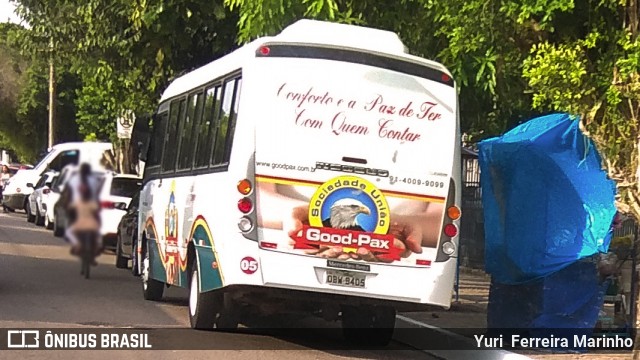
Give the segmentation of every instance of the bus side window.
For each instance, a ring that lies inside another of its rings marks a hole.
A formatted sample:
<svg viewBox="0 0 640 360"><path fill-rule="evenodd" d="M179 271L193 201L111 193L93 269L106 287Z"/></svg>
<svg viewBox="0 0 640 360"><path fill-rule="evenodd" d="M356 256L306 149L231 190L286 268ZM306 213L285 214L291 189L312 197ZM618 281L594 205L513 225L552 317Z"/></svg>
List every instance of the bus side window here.
<svg viewBox="0 0 640 360"><path fill-rule="evenodd" d="M165 136L164 149L174 149L174 151L165 152L163 157L162 168L162 172L173 172L175 169L177 157L177 151L175 151L178 138L179 120L180 114L182 114L187 101L184 99L173 101L170 106L169 122L168 124L167 135Z"/></svg>
<svg viewBox="0 0 640 360"><path fill-rule="evenodd" d="M213 145L214 136L217 124L216 120L220 106L221 92L221 88L218 84L218 86L208 88L206 91L206 97L203 115L203 120L201 123L196 149L196 168L204 168L208 167Z"/></svg>
<svg viewBox="0 0 640 360"><path fill-rule="evenodd" d="M194 124L196 120L196 110L197 104L201 102L200 100L202 97L200 92L189 96L189 99L187 105L186 115L182 123L181 137L178 154L178 170L186 170L191 169L193 161L193 140L192 133Z"/></svg>
<svg viewBox="0 0 640 360"><path fill-rule="evenodd" d="M163 146L165 139L166 129L169 116L169 113L166 111L157 116L153 125L153 132L151 141L149 147L147 157L147 162L144 168L149 167L160 166L162 157Z"/></svg>
<svg viewBox="0 0 640 360"><path fill-rule="evenodd" d="M228 163L230 159L231 149L233 142L234 137L237 118L240 99L240 95L242 82L242 78L236 80L234 99L232 107L232 112L230 116L229 129L227 136L225 150L224 161Z"/></svg>
<svg viewBox="0 0 640 360"><path fill-rule="evenodd" d="M200 141L206 138L208 128L202 128L206 122L206 110L205 112L206 100L208 99L207 92L199 92L197 100L192 128L190 148L189 148L191 159L190 164L193 164L194 168L198 168L198 148L201 146Z"/></svg>
<svg viewBox="0 0 640 360"><path fill-rule="evenodd" d="M228 162L228 154L226 154L227 143L233 135L230 130L234 127L235 121L235 112L233 110L234 103L236 96L236 87L239 85L237 79L232 79L225 82L222 108L214 146L215 146L213 156L211 162L212 165L221 165Z"/></svg>

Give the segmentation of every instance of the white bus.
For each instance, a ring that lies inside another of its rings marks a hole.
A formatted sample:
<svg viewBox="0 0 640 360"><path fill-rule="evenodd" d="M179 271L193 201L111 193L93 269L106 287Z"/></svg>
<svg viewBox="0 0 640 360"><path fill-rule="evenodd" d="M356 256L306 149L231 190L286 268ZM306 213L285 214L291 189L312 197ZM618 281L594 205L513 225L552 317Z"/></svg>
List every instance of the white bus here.
<svg viewBox="0 0 640 360"><path fill-rule="evenodd" d="M193 328L236 328L240 314L290 310L320 311L326 319L341 319L346 338L365 341L361 327L378 329L365 340L386 343L392 335L396 312L421 309L428 305L450 307L456 264L460 210L460 136L457 91L450 74L443 65L408 54L395 33L368 28L315 21L302 20L286 28L278 36L261 38L172 82L163 94L156 114L146 160L140 203L136 266L142 275L145 299L160 300L167 284L190 288L189 315Z"/></svg>

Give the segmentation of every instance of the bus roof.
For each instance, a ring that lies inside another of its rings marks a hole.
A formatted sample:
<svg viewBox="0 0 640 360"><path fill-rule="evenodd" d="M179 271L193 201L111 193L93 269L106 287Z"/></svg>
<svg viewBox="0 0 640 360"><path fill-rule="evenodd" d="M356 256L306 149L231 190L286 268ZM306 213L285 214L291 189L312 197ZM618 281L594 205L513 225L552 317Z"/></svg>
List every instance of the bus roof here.
<svg viewBox="0 0 640 360"><path fill-rule="evenodd" d="M428 66L451 76L449 71L442 64L409 54L404 44L396 33L389 31L365 27L313 20L304 19L298 21L287 27L277 36L259 38L220 58L215 60L176 79L167 87L162 96L160 102L189 91L205 84L223 74L229 73L242 67L247 60L254 58L255 51L264 43L272 41L280 43L314 44L363 50L363 51L380 53L402 58Z"/></svg>
<svg viewBox="0 0 640 360"><path fill-rule="evenodd" d="M397 34L393 32L384 30L359 26L305 19L297 22L287 27L279 34L275 38L276 41L299 43L324 44L340 47L347 47L399 55L404 55L406 52L406 48Z"/></svg>
<svg viewBox="0 0 640 360"><path fill-rule="evenodd" d="M163 94L160 101L161 102L205 84L218 77L222 74L226 74L242 67L245 60L253 56L260 45L270 38L260 38L230 53L178 78L171 82Z"/></svg>

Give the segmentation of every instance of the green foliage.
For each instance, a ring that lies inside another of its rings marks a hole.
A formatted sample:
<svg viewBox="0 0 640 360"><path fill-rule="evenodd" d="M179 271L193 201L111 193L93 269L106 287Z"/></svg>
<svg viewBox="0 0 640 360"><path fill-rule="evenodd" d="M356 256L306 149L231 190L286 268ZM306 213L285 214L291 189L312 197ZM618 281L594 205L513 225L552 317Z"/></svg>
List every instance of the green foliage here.
<svg viewBox="0 0 640 360"><path fill-rule="evenodd" d="M534 109L565 111L580 115L585 129L595 141L603 157L610 176L618 182L620 209L640 218L640 193L637 185L639 120L640 102L640 83L638 73L640 66L640 43L634 35L637 30L625 25L629 9L626 4L614 1L594 1L588 1L587 21L573 23L574 30L569 35L543 42L533 46L523 69L523 76L527 81L533 97ZM561 26L550 21L549 28Z"/></svg>
<svg viewBox="0 0 640 360"><path fill-rule="evenodd" d="M545 42L532 46L531 56L524 60L523 76L528 79L530 88L534 90L532 104L534 108L544 108L578 114L588 110L589 104L595 89L588 76L587 63L583 47L579 44L560 44L556 45ZM573 88L579 88L584 91L576 92L569 90Z"/></svg>
<svg viewBox="0 0 640 360"><path fill-rule="evenodd" d="M235 42L237 16L223 7L222 3L185 0L167 2L158 0L141 1L113 0L52 0L44 2L32 0L17 0L19 14L31 25L31 31L16 37L16 42L25 53L34 57L52 54L59 66L67 68L79 77L81 82L76 92L77 119L79 131L85 139L115 140L115 121L124 111L131 110L139 114L151 112L156 105L161 92L175 73L200 66L229 51Z"/></svg>
<svg viewBox="0 0 640 360"><path fill-rule="evenodd" d="M574 9L575 5L573 0L525 0L521 1L517 1L503 2L500 11L507 16L515 19L518 24L522 25L533 22L541 30L553 32L555 28L552 21L559 12L568 12Z"/></svg>
<svg viewBox="0 0 640 360"><path fill-rule="evenodd" d="M42 64L38 62L31 62L16 49L11 44L9 33L23 31L20 26L12 24L0 24L0 148L11 150L17 155L19 161L32 162L46 141L46 109L39 108L42 100L46 101L46 92L43 92L43 84L46 86L46 79L42 80Z"/></svg>
<svg viewBox="0 0 640 360"><path fill-rule="evenodd" d="M239 43L245 43L257 37L276 33L280 31L284 25L304 17L313 19L332 20L340 19L344 22L355 21L348 14L340 12L337 2L333 0L266 0L262 1L244 0L225 0L224 3L232 10L239 8L241 13L238 22L239 27L238 36Z"/></svg>

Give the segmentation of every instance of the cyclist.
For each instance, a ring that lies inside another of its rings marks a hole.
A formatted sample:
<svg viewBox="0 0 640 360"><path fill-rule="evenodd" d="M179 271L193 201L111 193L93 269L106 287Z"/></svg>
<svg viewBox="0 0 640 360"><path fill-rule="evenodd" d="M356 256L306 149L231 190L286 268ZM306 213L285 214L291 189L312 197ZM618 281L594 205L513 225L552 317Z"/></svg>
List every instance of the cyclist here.
<svg viewBox="0 0 640 360"><path fill-rule="evenodd" d="M71 178L67 184L68 196L67 214L70 226L66 229L66 235L72 246L71 253L77 255L81 254L82 245L88 243L94 243L96 252L94 256L98 256L102 250L100 231L100 205L98 197L98 179L92 175L91 166L88 164L82 164L78 173ZM94 259L93 265L97 264Z"/></svg>

